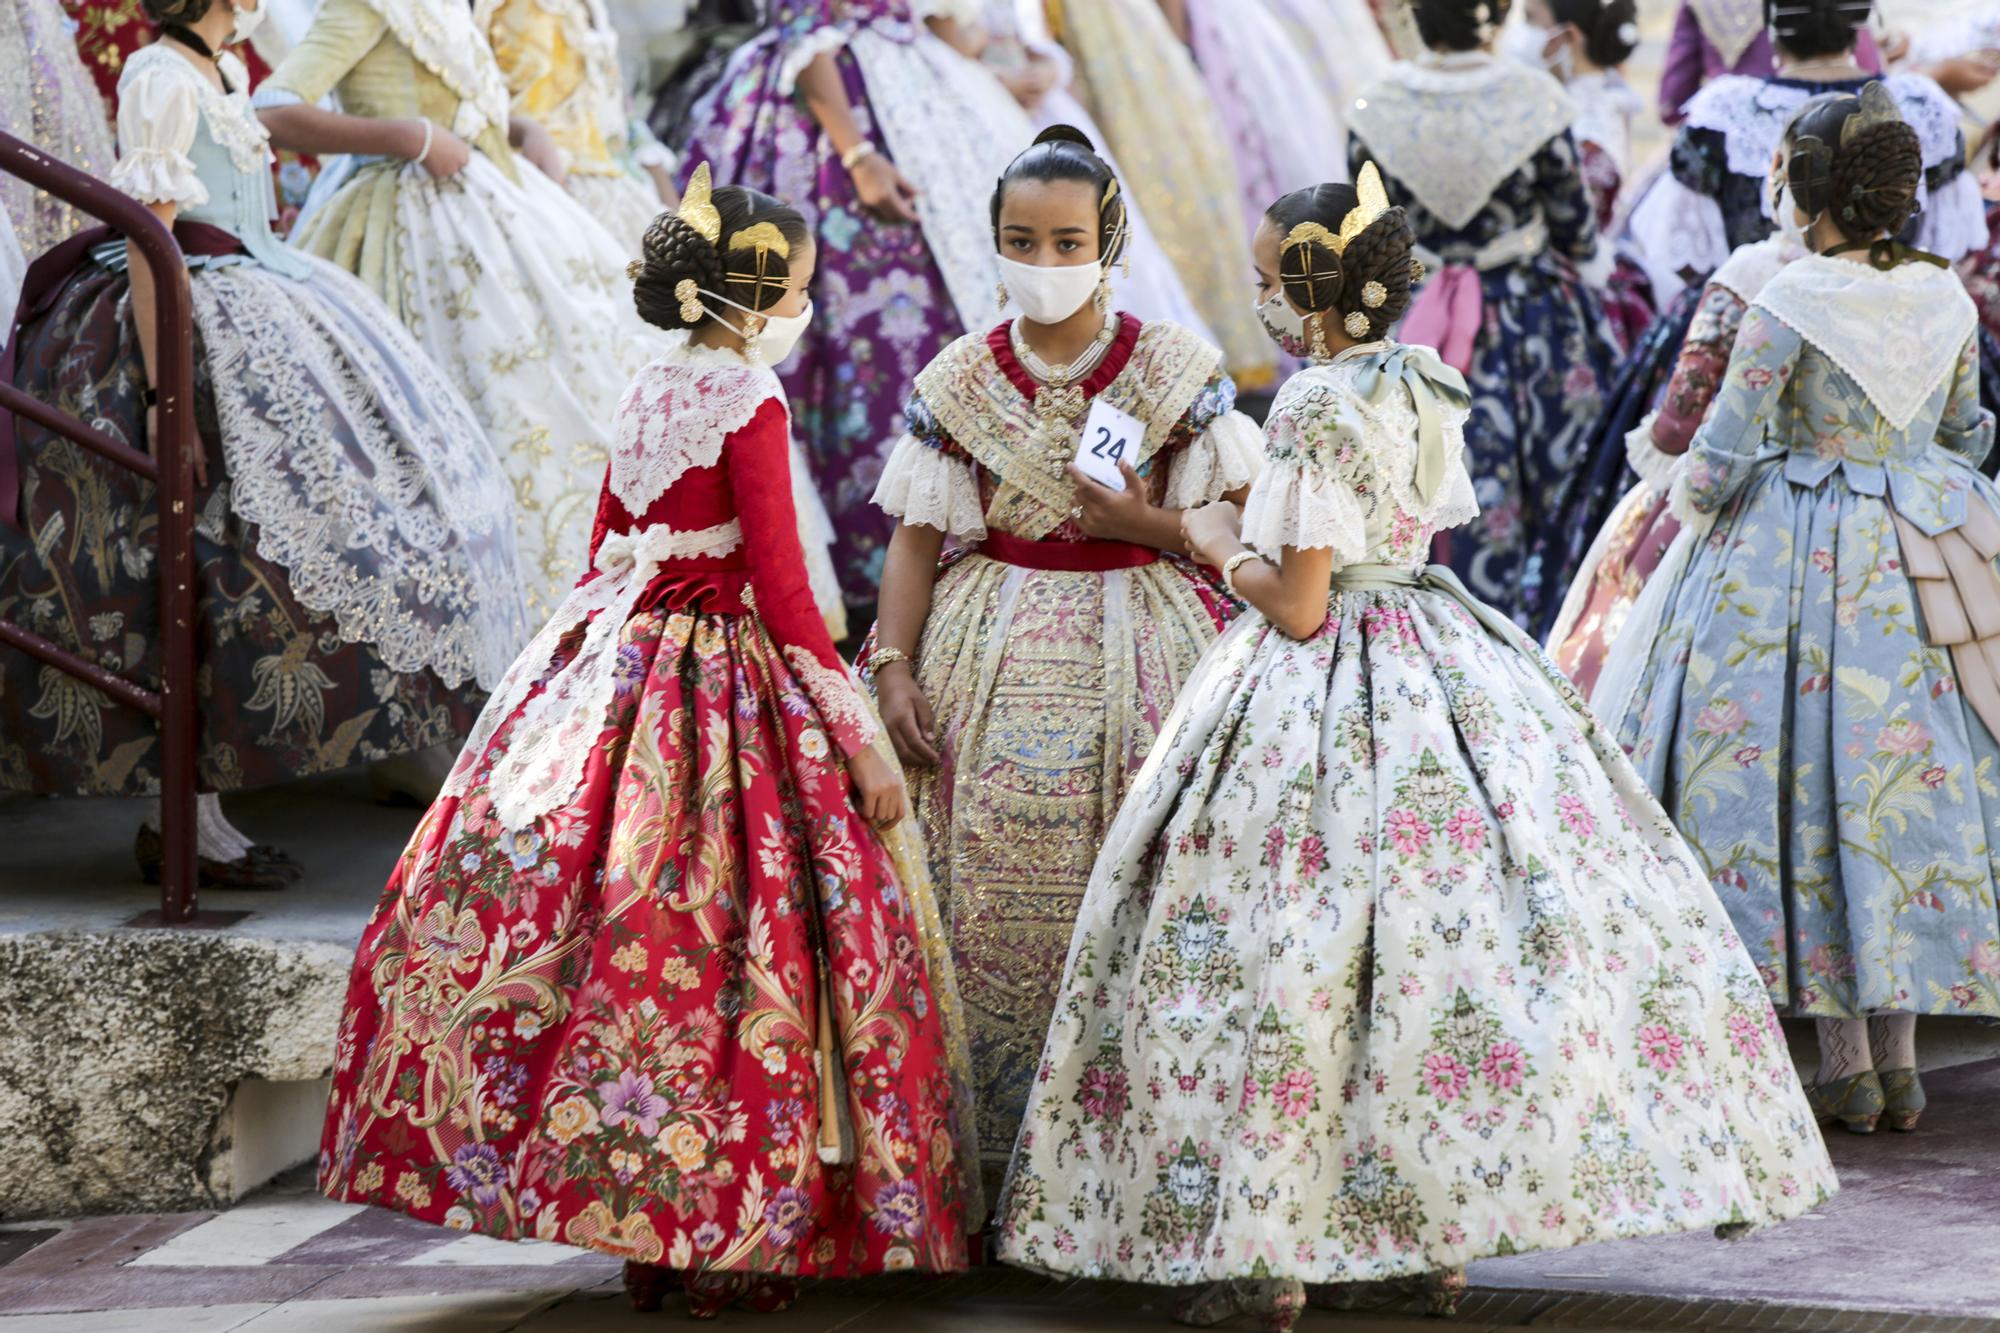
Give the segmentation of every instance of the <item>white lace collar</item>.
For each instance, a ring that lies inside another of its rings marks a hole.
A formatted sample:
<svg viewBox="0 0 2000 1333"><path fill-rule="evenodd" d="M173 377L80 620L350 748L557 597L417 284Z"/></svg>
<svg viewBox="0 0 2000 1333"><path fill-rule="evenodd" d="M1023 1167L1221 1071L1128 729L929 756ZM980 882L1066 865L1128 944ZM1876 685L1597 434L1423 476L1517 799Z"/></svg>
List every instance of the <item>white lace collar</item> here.
<svg viewBox="0 0 2000 1333"><path fill-rule="evenodd" d="M365 0L416 60L437 77L461 100L451 128L460 137L472 139L489 127L507 128L510 100L503 75L471 7L460 0Z"/></svg>
<svg viewBox="0 0 2000 1333"><path fill-rule="evenodd" d="M693 344L686 329L666 334L667 353L641 370L623 395L615 423L608 484L629 513L640 515L690 469L714 465L726 438L747 424L767 400L787 401L780 381L770 367L750 362L737 352Z"/></svg>
<svg viewBox="0 0 2000 1333"><path fill-rule="evenodd" d="M1719 51L1725 66L1733 68L1748 48L1765 29L1765 16L1762 0L1688 0L1702 34Z"/></svg>
<svg viewBox="0 0 2000 1333"><path fill-rule="evenodd" d="M1858 91L1858 82L1779 81L1731 74L1708 83L1687 103L1685 124L1687 128L1712 130L1723 134L1728 171L1738 175L1764 178L1790 118L1804 102L1825 91ZM1931 78L1915 74L1896 74L1882 81L1919 137L1925 168L1937 167L1958 151L1958 115L1955 104Z"/></svg>
<svg viewBox="0 0 2000 1333"><path fill-rule="evenodd" d="M190 60L159 42L137 50L127 58L118 84L121 97L128 83L156 68L167 77L183 80L196 90L203 118L214 141L228 153L232 162L241 172L252 173L267 169L271 156L268 133L249 103L250 75L236 53L225 50L216 57L216 67L231 91L221 92Z"/></svg>
<svg viewBox="0 0 2000 1333"><path fill-rule="evenodd" d="M1762 240L1738 247L1710 277L1708 282L1731 292L1747 305L1756 300L1767 283L1787 264L1805 255L1804 248L1779 233Z"/></svg>
<svg viewBox="0 0 2000 1333"><path fill-rule="evenodd" d="M1551 75L1510 60L1489 59L1465 65L1421 66L1398 62L1353 104L1348 125L1383 171L1402 183L1444 226L1455 229L1470 223L1504 181L1575 120L1575 105Z"/></svg>
<svg viewBox="0 0 2000 1333"><path fill-rule="evenodd" d="M1903 431L1953 370L1977 323L1976 310L1953 270L1912 262L1885 273L1848 259L1807 256L1790 263L1764 285L1753 303L1817 348L1856 383L1894 429Z"/></svg>

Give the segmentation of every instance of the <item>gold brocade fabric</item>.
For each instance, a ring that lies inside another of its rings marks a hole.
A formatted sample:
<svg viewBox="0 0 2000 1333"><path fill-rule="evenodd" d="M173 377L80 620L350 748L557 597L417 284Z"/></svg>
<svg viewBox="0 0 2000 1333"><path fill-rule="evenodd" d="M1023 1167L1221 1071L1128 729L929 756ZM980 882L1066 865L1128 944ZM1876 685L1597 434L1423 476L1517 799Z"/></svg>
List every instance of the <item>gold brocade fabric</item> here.
<svg viewBox="0 0 2000 1333"><path fill-rule="evenodd" d="M1076 90L1100 126L1132 192L1203 317L1222 344L1229 371L1244 388L1268 387L1275 374L1276 352L1245 295L1252 266L1239 203L1238 182L1217 111L1197 68L1152 0L1070 0L1050 8L1050 24L1076 62Z"/></svg>
<svg viewBox="0 0 2000 1333"><path fill-rule="evenodd" d="M989 1200L994 1198L1029 1098L1076 916L1096 855L1132 775L1149 752L1178 692L1216 632L1188 565L1173 560L1107 573L1031 571L973 555L941 576L922 640L918 680L937 717L943 765L912 771L910 788L951 938L978 1080L977 1133Z"/></svg>
<svg viewBox="0 0 2000 1333"><path fill-rule="evenodd" d="M0 0L0 130L44 149L65 162L100 178L108 178L115 156L106 109L80 59L57 0ZM0 203L14 227L25 257L31 259L93 221L12 175L0 174Z"/></svg>

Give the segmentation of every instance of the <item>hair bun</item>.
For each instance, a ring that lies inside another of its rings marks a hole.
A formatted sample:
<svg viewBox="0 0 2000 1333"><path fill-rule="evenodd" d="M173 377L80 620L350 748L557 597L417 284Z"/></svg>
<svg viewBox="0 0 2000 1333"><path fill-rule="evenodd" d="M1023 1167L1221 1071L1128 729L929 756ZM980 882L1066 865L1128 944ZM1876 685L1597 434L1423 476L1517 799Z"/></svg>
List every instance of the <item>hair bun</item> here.
<svg viewBox="0 0 2000 1333"><path fill-rule="evenodd" d="M1031 143L1031 147L1052 143L1074 143L1095 154L1097 150L1089 137L1075 127L1060 123L1051 126L1039 133Z"/></svg>

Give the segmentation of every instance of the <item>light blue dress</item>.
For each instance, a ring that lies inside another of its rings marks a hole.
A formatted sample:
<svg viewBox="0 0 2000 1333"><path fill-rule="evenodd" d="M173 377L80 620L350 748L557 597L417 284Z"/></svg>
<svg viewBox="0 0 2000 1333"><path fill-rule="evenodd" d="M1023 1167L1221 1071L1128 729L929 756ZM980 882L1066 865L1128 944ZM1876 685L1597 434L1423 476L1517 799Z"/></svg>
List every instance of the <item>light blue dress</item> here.
<svg viewBox="0 0 2000 1333"><path fill-rule="evenodd" d="M1636 683L1595 701L1699 856L1782 1011L1838 1019L1879 1011L2000 1015L2000 928L1992 831L2000 826L2000 745L1969 699L1959 667L1991 644L1939 645L1949 627L1927 624L1913 569L1932 591L1994 593L2000 492L1974 469L1993 443L1994 418L1978 406L1976 316L1951 272L1912 261L1885 273L1843 258L1806 257L1774 277L1747 313L1713 412L1694 440L1673 504L1689 526L1684 567L1668 593L1657 637L1617 645L1604 672ZM1948 580L1937 552L1952 553Z"/></svg>

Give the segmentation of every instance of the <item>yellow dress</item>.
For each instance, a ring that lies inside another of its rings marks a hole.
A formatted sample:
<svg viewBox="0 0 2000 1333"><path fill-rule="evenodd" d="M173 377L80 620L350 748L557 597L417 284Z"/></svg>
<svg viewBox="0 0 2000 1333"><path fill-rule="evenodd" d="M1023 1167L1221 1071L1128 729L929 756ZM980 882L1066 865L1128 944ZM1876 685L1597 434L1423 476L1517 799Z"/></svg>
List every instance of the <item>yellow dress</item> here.
<svg viewBox="0 0 2000 1333"><path fill-rule="evenodd" d="M293 243L358 275L412 331L463 391L507 466L516 494L518 547L532 615L549 613L584 570L600 478L609 455L609 430L625 387L636 371L664 351L662 335L637 317L624 271L628 252L576 199L513 153L508 143L509 98L503 76L468 7L453 0L327 0L308 32L257 94L260 107L317 101L332 90L348 115L388 119L424 118L464 139L474 150L468 167L441 181L416 162L383 158L361 159L352 177L298 227Z"/></svg>
<svg viewBox="0 0 2000 1333"><path fill-rule="evenodd" d="M567 156L568 190L635 256L645 230L664 207L655 187L643 175L639 155L658 154L661 166L671 167L671 156L646 134L637 143L620 75L617 37L599 0L481 0L475 11L478 26L487 34L508 87L513 111L543 124Z"/></svg>
<svg viewBox="0 0 2000 1333"><path fill-rule="evenodd" d="M1076 61L1075 91L1105 133L1126 182L1221 348L1233 377L1246 388L1266 388L1275 380L1276 350L1254 314L1248 291L1252 264L1238 199L1238 179L1220 119L1203 78L1153 0L1044 0L1051 33Z"/></svg>

